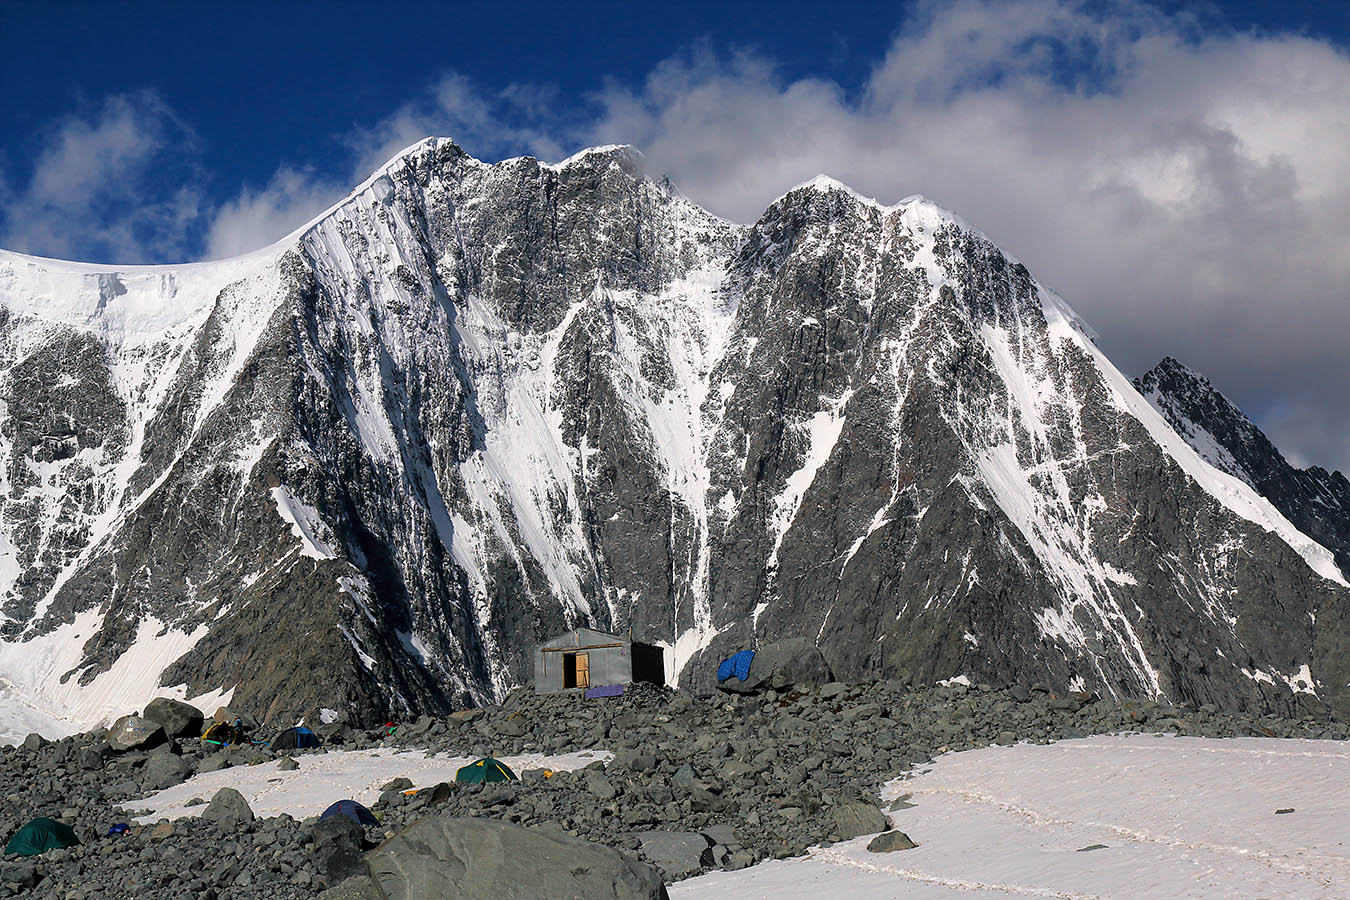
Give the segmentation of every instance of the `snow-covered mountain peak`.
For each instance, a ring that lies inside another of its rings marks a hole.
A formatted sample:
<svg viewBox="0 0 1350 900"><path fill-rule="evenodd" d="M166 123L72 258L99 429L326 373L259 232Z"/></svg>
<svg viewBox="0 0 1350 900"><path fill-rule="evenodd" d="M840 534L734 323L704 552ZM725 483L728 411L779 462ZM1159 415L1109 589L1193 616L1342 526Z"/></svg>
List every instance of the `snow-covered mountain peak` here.
<svg viewBox="0 0 1350 900"><path fill-rule="evenodd" d="M582 161L589 161L594 162L595 157L607 157L613 160L626 162L637 165L641 165L645 158L639 149L630 144L610 144L585 148L559 162L550 164L543 164L545 168L555 171L559 171Z"/></svg>
<svg viewBox="0 0 1350 900"><path fill-rule="evenodd" d="M1255 707L1294 701L1270 685L1333 694L1341 682L1324 641L1341 589L1315 574L1328 554L1246 485L1209 465L1103 356L1067 305L961 218L918 196L885 207L826 177L784 194L749 228L716 218L649 173L631 147L595 147L553 165L527 156L486 164L443 137L405 148L333 207L271 248L238 260L142 270L0 258L0 615L0 677L74 716L117 690L128 658L190 695L235 691L234 701L290 714L319 702L370 715L480 703L527 679L534 642L579 623L667 645L670 673L699 688L718 654L791 634L814 638L843 675L905 673L917 679L1025 680ZM1288 597L1278 629L1266 620L1270 590Z"/></svg>

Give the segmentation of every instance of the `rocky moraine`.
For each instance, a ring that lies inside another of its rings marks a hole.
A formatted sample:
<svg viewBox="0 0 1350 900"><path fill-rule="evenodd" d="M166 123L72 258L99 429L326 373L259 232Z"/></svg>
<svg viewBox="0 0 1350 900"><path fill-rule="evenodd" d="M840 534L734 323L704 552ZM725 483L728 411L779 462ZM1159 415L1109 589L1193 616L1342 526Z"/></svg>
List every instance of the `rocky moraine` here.
<svg viewBox="0 0 1350 900"><path fill-rule="evenodd" d="M1057 694L1040 685L915 687L899 681L789 683L781 678L758 693L704 696L642 686L610 700L514 691L499 705L404 723L393 735L336 724L320 727L323 747L289 754L301 772L325 754L372 746L465 755L606 750L614 755L571 772L523 771L518 781L477 785L414 785L410 779L392 779L372 808L381 824L367 829L282 816L257 818L244 799L228 790L198 799L204 815L136 826L127 836L104 837L112 823L131 821L140 798L205 771L270 764L282 755L257 746L220 750L187 737L119 751L102 729L53 742L33 736L20 746L0 749L0 830L7 835L34 815L50 815L74 826L82 844L29 859L6 858L0 865L0 895L63 898L260 898L380 898L400 896L398 878L413 878L429 835L452 844L465 829L489 829L507 850L536 841L580 855L568 878L602 878L623 896L659 897L662 884L715 868L732 869L801 854L809 847L896 828L875 842L877 850L902 850L923 834L904 835L905 802L879 807L878 785L947 751L1024 741L1043 742L1110 732L1150 731L1183 735L1348 738L1350 727L1322 716L1297 719L1228 713L1206 706L1109 701L1088 693ZM512 879L558 877L525 853L510 862ZM416 840L400 835L417 823Z"/></svg>

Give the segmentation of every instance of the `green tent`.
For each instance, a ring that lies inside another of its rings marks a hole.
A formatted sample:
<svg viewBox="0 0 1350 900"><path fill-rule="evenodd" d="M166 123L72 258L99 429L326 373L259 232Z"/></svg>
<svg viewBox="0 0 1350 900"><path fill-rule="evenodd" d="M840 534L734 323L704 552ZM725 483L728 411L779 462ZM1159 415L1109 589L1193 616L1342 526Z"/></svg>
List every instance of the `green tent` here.
<svg viewBox="0 0 1350 900"><path fill-rule="evenodd" d="M48 850L65 848L76 845L79 841L71 827L46 817L40 817L34 819L17 831L5 847L5 854L12 854L22 856L36 856Z"/></svg>
<svg viewBox="0 0 1350 900"><path fill-rule="evenodd" d="M463 767L458 770L455 779L457 783L478 783L517 780L515 773L504 763L491 757L486 757Z"/></svg>

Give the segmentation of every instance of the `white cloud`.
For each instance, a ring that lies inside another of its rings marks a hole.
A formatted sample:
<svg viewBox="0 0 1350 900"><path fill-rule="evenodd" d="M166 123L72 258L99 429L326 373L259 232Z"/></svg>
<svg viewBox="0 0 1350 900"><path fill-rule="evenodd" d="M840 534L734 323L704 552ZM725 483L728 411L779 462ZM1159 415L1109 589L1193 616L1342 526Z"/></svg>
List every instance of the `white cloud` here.
<svg viewBox="0 0 1350 900"><path fill-rule="evenodd" d="M276 172L266 187L258 191L246 187L233 199L223 204L215 210L205 241L205 258L212 259L239 255L269 245L305 224L350 191L351 185L327 182L314 176L311 172L284 167Z"/></svg>
<svg viewBox="0 0 1350 900"><path fill-rule="evenodd" d="M403 149L428 136L449 136L475 156L487 159L526 152L547 159L561 155L557 135L563 130L555 90L543 86L515 84L496 92L485 92L463 75L452 73L439 79L417 97L400 106L394 113L370 128L356 129L346 140L356 155L356 173L362 178Z"/></svg>
<svg viewBox="0 0 1350 900"><path fill-rule="evenodd" d="M1327 429L1288 429L1296 456L1350 467L1344 422L1350 421L1350 383L1350 254L1343 252L1350 224L1350 58L1326 43L1298 36L1202 35L1189 23L1134 4L1114 4L1102 15L1079 3L963 1L928 5L895 39L856 100L829 80L781 80L770 61L743 54L725 58L701 50L658 66L638 89L612 84L600 96L606 112L588 133L593 142L635 142L694 199L735 220L751 220L782 190L823 171L887 202L917 192L960 212L1067 297L1102 335L1104 348L1128 371L1141 372L1164 354L1174 355L1206 374L1238 403L1258 412L1280 406L1286 421L1326 421Z"/></svg>
<svg viewBox="0 0 1350 900"><path fill-rule="evenodd" d="M195 144L195 136L152 92L110 96L92 116L69 116L59 120L46 136L30 177L23 186L11 185L2 195L0 244L16 250L55 255L134 261L186 250L191 245L192 229L202 208L202 193L193 185L163 188L191 164L183 153Z"/></svg>
<svg viewBox="0 0 1350 900"><path fill-rule="evenodd" d="M31 252L130 261L245 252L275 241L336 200L399 150L428 135L450 136L481 159L528 153L553 161L588 143L632 142L698 202L735 220L752 221L776 195L821 171L885 201L920 192L959 212L1069 299L1100 333L1104 349L1126 370L1137 374L1168 353L1206 374L1296 458L1350 469L1350 352L1350 252L1350 56L1328 43L1304 37L1221 32L1128 0L1088 3L1071 0L925 2L901 27L859 91L820 78L783 79L770 59L744 52L719 54L706 44L657 65L639 86L612 82L586 100L561 97L555 89L523 83L489 91L457 73L441 77L382 120L341 137L352 155L351 170L317 175L305 167L281 166L268 183L215 206L204 201L191 132L152 93L113 97L93 117L63 119L51 132L28 182L0 182L0 245Z"/></svg>

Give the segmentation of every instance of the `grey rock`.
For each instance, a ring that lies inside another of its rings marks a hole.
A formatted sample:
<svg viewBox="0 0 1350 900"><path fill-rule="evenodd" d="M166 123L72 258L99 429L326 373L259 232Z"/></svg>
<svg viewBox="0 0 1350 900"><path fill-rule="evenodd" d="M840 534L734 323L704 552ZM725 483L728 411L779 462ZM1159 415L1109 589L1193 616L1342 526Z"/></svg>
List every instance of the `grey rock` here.
<svg viewBox="0 0 1350 900"><path fill-rule="evenodd" d="M819 649L804 639L791 638L767 644L756 651L745 680L732 678L718 684L719 689L729 693L756 693L769 688L784 689L793 687L803 689L818 687L829 682L832 676L830 669Z"/></svg>
<svg viewBox="0 0 1350 900"><path fill-rule="evenodd" d="M143 717L159 724L169 738L188 738L201 736L204 717L202 712L193 705L173 699L160 697L153 700L145 707Z"/></svg>
<svg viewBox="0 0 1350 900"><path fill-rule="evenodd" d="M713 841L701 833L652 830L637 833L643 857L663 872L667 880L681 879L697 873L703 868L714 865Z"/></svg>
<svg viewBox="0 0 1350 900"><path fill-rule="evenodd" d="M37 867L30 863L16 862L0 862L0 883L17 889L26 889L30 890L36 887L38 883Z"/></svg>
<svg viewBox="0 0 1350 900"><path fill-rule="evenodd" d="M122 751L150 748L165 741L165 733L159 724L148 719L133 715L127 715L117 719L109 731L107 741L113 750Z"/></svg>
<svg viewBox="0 0 1350 900"><path fill-rule="evenodd" d="M346 879L367 873L362 855L364 832L360 825L343 816L334 816L320 821L314 825L311 833L313 845L311 856L315 869L324 877L329 885L336 885Z"/></svg>
<svg viewBox="0 0 1350 900"><path fill-rule="evenodd" d="M142 770L142 777L148 790L160 790L180 783L191 775L191 764L179 756L167 753L154 753L147 760Z"/></svg>
<svg viewBox="0 0 1350 900"><path fill-rule="evenodd" d="M200 817L205 821L215 823L223 827L230 828L255 821L255 816L245 798L235 789L226 787L220 789L215 793Z"/></svg>
<svg viewBox="0 0 1350 900"><path fill-rule="evenodd" d="M840 804L833 809L831 814L837 832L842 840L847 840L860 836L885 831L888 827L886 816L876 807L868 803L853 802Z"/></svg>
<svg viewBox="0 0 1350 900"><path fill-rule="evenodd" d="M233 764L230 755L229 751L221 751L211 754L202 759L198 767L198 772L209 772L218 770L229 767Z"/></svg>
<svg viewBox="0 0 1350 900"><path fill-rule="evenodd" d="M369 854L367 860L372 875L390 900L416 900L436 896L535 898L546 900L561 897L611 897L617 900L656 900L667 896L659 875L650 867L610 849L549 830L522 827L497 820L428 815Z"/></svg>
<svg viewBox="0 0 1350 900"><path fill-rule="evenodd" d="M294 771L300 769L300 765L294 758L287 756L281 759L278 763L278 769L281 771Z"/></svg>
<svg viewBox="0 0 1350 900"><path fill-rule="evenodd" d="M336 886L323 891L318 895L325 900L390 900L376 881L368 875L359 875L346 879Z"/></svg>
<svg viewBox="0 0 1350 900"><path fill-rule="evenodd" d="M727 824L719 823L703 827L700 832L712 842L727 847L741 847L741 842L733 826Z"/></svg>
<svg viewBox="0 0 1350 900"><path fill-rule="evenodd" d="M867 844L867 850L876 853L894 852L912 849L918 846L908 835L900 831L885 831L874 838Z"/></svg>

